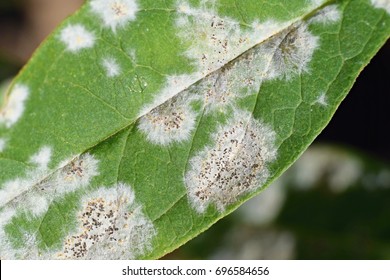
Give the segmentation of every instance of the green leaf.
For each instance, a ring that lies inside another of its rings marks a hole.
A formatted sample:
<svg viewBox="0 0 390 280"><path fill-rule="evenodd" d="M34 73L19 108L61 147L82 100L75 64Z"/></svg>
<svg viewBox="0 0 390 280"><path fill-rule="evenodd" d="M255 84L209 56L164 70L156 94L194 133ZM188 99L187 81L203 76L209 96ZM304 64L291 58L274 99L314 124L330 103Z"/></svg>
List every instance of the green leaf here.
<svg viewBox="0 0 390 280"><path fill-rule="evenodd" d="M263 189L283 172L302 153L325 126L351 87L357 75L390 35L389 1L359 0L322 1L318 0L266 1L253 0L239 1L228 0L206 1L91 0L77 13L66 21L44 43L12 84L0 112L0 138L3 142L0 160L0 258L96 258L101 259L158 258L173 250L206 229Z"/></svg>

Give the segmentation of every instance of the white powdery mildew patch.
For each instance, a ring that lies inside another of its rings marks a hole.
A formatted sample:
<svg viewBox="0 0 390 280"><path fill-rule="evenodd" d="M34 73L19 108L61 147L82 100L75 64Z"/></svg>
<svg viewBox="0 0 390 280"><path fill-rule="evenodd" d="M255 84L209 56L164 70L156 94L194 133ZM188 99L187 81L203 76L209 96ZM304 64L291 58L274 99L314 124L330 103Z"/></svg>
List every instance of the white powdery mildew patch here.
<svg viewBox="0 0 390 280"><path fill-rule="evenodd" d="M24 248L14 248L5 232L4 227L11 222L12 218L18 214L25 213L29 216L34 217L41 216L46 213L52 201L63 196L67 193L72 192L81 187L85 187L89 184L93 177L98 175L98 165L99 161L93 156L87 153L79 156L70 161L65 162L60 165L58 170L48 177L51 171L48 167L51 159L52 151L50 147L44 146L35 154L30 157L30 162L37 166L27 171L24 177L14 179L7 182L1 187L0 192L0 252L2 258L13 259L28 259L47 258L47 256L38 253L37 243L35 241L35 236L30 233L26 233L26 242Z"/></svg>
<svg viewBox="0 0 390 280"><path fill-rule="evenodd" d="M197 114L191 107L191 102L193 99L187 94L182 94L170 99L161 105L153 109L147 114L140 118L138 128L140 131L146 135L148 141L158 145L167 145L176 142L182 142L188 140L195 127Z"/></svg>
<svg viewBox="0 0 390 280"><path fill-rule="evenodd" d="M325 7L319 11L309 20L309 23L313 23L330 24L335 23L340 21L341 17L341 13L339 9L337 4L333 4Z"/></svg>
<svg viewBox="0 0 390 280"><path fill-rule="evenodd" d="M86 29L83 25L79 24L71 25L66 27L61 31L60 36L60 40L65 44L68 51L75 53L83 49L90 48L94 46L95 42L95 35L91 32Z"/></svg>
<svg viewBox="0 0 390 280"><path fill-rule="evenodd" d="M268 71L266 77L268 79L282 78L289 79L296 75L300 75L304 72L308 72L308 65L312 59L314 52L319 47L319 38L315 36L308 30L308 26L303 22L299 22L294 24L276 36L275 36L261 46L262 51L269 64Z"/></svg>
<svg viewBox="0 0 390 280"><path fill-rule="evenodd" d="M371 0L371 3L374 7L382 9L385 9L388 14L390 14L390 1L388 0Z"/></svg>
<svg viewBox="0 0 390 280"><path fill-rule="evenodd" d="M82 208L78 215L80 227L77 233L71 235L66 238L62 252L56 253L56 257L62 259L133 259L144 254L151 246L151 240L156 235L156 231L152 222L143 214L141 206L136 203L134 194L129 185L120 183L109 189L103 187L88 195L82 199Z"/></svg>
<svg viewBox="0 0 390 280"><path fill-rule="evenodd" d="M30 159L30 162L37 165L39 169L47 169L49 163L52 155L52 148L47 146L44 146L44 147L40 149L38 153L34 154Z"/></svg>
<svg viewBox="0 0 390 280"><path fill-rule="evenodd" d="M0 252L6 252L5 258L9 259L32 258L45 258L44 254L39 256L36 242L30 245L24 249L14 248L5 233L4 228L16 214L26 213L30 217L39 217L46 213L52 201L89 184L93 177L98 175L98 161L94 156L87 153L79 156L70 161L62 163L54 173L48 176L51 171L48 167L51 159L52 151L51 147L43 146L37 153L30 157L30 162L37 166L26 172L25 176L8 181L0 188Z"/></svg>
<svg viewBox="0 0 390 280"><path fill-rule="evenodd" d="M23 231L21 233L21 241L23 245L22 247L14 248L12 244L9 242L5 233L3 230L3 225L0 224L0 259L9 260L35 260L44 258L44 254L39 251L37 247L37 238L36 233L31 233Z"/></svg>
<svg viewBox="0 0 390 280"><path fill-rule="evenodd" d="M155 108L164 103L168 100L174 97L178 93L185 91L195 82L202 77L197 74L184 74L178 75L168 76L166 80L165 87L157 94L155 99L149 104L148 104L142 108L137 118L139 118L145 115Z"/></svg>
<svg viewBox="0 0 390 280"><path fill-rule="evenodd" d="M267 65L259 48L253 48L247 52L238 59L231 62L218 71L214 72L202 80L199 84L195 85L191 91L195 93L203 102L205 109L205 113L216 111L224 112L229 108L235 108L237 100L259 92L262 81L267 72Z"/></svg>
<svg viewBox="0 0 390 280"><path fill-rule="evenodd" d="M328 105L326 93L324 92L320 94L314 103L317 104L321 105L322 106L326 106Z"/></svg>
<svg viewBox="0 0 390 280"><path fill-rule="evenodd" d="M252 192L261 187L265 182L269 176L267 164L276 158L277 151L274 145L275 138L275 134L272 129L258 120L254 119L250 113L246 112L237 111L229 124L219 128L213 136L215 143L213 146L208 146L190 160L190 169L185 175L185 184L187 188L188 196L190 203L198 213L203 213L211 203L215 204L218 211L223 212L225 207L235 202L241 195Z"/></svg>
<svg viewBox="0 0 390 280"><path fill-rule="evenodd" d="M0 153L4 151L6 147L7 141L6 139L2 138L0 138Z"/></svg>
<svg viewBox="0 0 390 280"><path fill-rule="evenodd" d="M136 0L92 0L90 3L93 12L97 13L103 21L106 26L111 28L115 33L117 26L121 27L130 21L135 20L137 11L139 10Z"/></svg>
<svg viewBox="0 0 390 280"><path fill-rule="evenodd" d="M74 191L79 188L88 186L91 181L95 176L99 175L98 169L98 165L99 161L92 155L88 153L85 153L75 158L65 165L61 164L59 166L63 166L60 170L56 172L54 182L53 180L53 185L57 193L62 194Z"/></svg>
<svg viewBox="0 0 390 280"><path fill-rule="evenodd" d="M121 69L119 65L115 59L111 58L105 58L104 60L103 58L102 64L106 72L106 75L111 78L114 77L118 76L120 73Z"/></svg>
<svg viewBox="0 0 390 280"><path fill-rule="evenodd" d="M204 76L218 69L233 59L257 44L286 27L290 23L277 23L272 21L268 21L264 23L254 22L251 29L246 30L242 30L239 22L231 18L219 16L215 10L208 8L204 5L199 8L194 8L186 1L178 1L177 8L178 15L176 19L176 26L178 29L178 34L184 42L189 43L191 47L184 53L187 57L193 60L198 67L198 71Z"/></svg>
<svg viewBox="0 0 390 280"><path fill-rule="evenodd" d="M23 211L31 213L35 216L39 216L47 211L50 203L54 200L66 194L74 191L82 187L88 186L93 177L99 175L98 168L98 160L93 156L87 153L79 156L75 158L69 163L61 165L58 170L48 177L46 177L50 172L48 165L51 155L51 149L48 147L43 147L38 153L31 157L30 161L38 164L37 168L29 172L25 179L19 179L9 182L17 185L11 189L18 190L9 201L14 200L10 205ZM10 188L6 188L7 193L11 193Z"/></svg>
<svg viewBox="0 0 390 280"><path fill-rule="evenodd" d="M13 209L2 209L0 212L0 259L15 259L14 251L7 238L6 232L5 231L5 227L12 219L15 215L17 210Z"/></svg>
<svg viewBox="0 0 390 280"><path fill-rule="evenodd" d="M4 106L0 110L0 124L5 124L6 127L9 128L13 125L19 120L23 113L25 108L25 102L28 97L29 93L29 89L26 85L20 84L16 84L13 88L10 94L7 98Z"/></svg>
<svg viewBox="0 0 390 280"><path fill-rule="evenodd" d="M310 5L311 10L312 9L317 8L323 5L324 3L325 5L326 0L307 0L309 5Z"/></svg>

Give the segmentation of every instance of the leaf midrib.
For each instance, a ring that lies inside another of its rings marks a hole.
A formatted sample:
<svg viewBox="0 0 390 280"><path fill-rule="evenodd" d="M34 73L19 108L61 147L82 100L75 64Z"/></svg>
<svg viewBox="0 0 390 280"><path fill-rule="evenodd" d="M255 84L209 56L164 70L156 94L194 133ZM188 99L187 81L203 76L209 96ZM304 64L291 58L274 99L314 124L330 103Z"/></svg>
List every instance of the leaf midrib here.
<svg viewBox="0 0 390 280"><path fill-rule="evenodd" d="M228 67L233 63L238 60L248 52L253 49L266 42L279 34L288 29L295 24L308 18L309 18L324 7L329 5L338 0L328 0L319 6L309 11L301 16L291 20L289 24L284 28L280 29L270 36L255 44L220 67L212 71L200 78L195 81L182 90L178 92L146 111L134 118L133 120L126 118L130 122L125 125L102 139L97 140L95 143L81 151L80 155L85 153L111 138L135 125L138 120L168 101L174 98L191 87L195 85L203 80L208 77ZM77 158L79 155L72 158L65 164L49 171L49 173L42 178L39 179L29 188L3 205L2 208L5 208L20 196L28 192L32 189L36 187L42 182L60 170L65 166ZM124 118L124 116L116 112L120 117ZM80 11L88 4L84 4L84 6L78 11ZM183 196L173 204L174 206ZM157 217L156 219L164 215L164 213ZM22 70L18 76L23 72ZM7 95L10 91L8 89ZM11 89L12 85L8 88Z"/></svg>

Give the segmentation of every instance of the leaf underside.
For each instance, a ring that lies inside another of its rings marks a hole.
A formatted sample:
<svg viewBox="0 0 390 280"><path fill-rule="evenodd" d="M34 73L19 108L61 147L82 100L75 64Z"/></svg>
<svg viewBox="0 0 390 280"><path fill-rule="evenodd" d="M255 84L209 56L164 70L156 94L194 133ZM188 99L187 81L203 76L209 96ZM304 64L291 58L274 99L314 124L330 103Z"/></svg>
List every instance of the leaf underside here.
<svg viewBox="0 0 390 280"><path fill-rule="evenodd" d="M303 0L281 1L233 0L203 1L91 0L66 21L49 37L14 81L1 102L0 123L0 257L13 259L60 258L101 259L158 258L183 244L260 192L292 164L327 124L360 72L390 35L390 5L384 1L364 0L315 1Z"/></svg>

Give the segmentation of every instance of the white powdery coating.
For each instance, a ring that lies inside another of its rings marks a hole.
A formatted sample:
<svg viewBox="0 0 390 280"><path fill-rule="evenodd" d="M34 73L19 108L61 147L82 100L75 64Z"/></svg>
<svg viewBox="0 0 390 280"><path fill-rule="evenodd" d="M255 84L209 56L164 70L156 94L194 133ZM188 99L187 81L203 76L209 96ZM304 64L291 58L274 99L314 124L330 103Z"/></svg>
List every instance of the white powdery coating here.
<svg viewBox="0 0 390 280"><path fill-rule="evenodd" d="M93 177L99 175L98 169L98 165L99 161L92 155L88 153L86 153L77 157L58 171L55 175L55 179L53 183L54 187L56 188L56 192L62 194L75 191L77 188L88 186Z"/></svg>
<svg viewBox="0 0 390 280"><path fill-rule="evenodd" d="M14 248L12 244L4 232L4 228L16 214L26 213L30 217L38 217L45 214L53 200L57 199L81 187L86 187L94 176L98 175L98 160L88 153L75 158L70 162L60 164L59 169L53 174L47 177L51 170L48 169L52 151L50 147L44 146L37 153L30 157L30 162L36 164L36 168L28 170L24 177L17 178L9 181L2 185L0 191L0 248L1 256L8 259L29 259L48 258L47 255L38 252L37 244L34 239L29 239L32 243L26 244L25 248ZM26 232L26 236L31 234Z"/></svg>
<svg viewBox="0 0 390 280"><path fill-rule="evenodd" d="M51 159L52 153L52 148L47 146L45 146L41 148L38 153L34 154L30 159L30 162L37 165L39 169L47 169L49 163Z"/></svg>
<svg viewBox="0 0 390 280"><path fill-rule="evenodd" d="M314 9L312 8L317 8L324 4L327 1L325 0L307 0L309 3L311 8Z"/></svg>
<svg viewBox="0 0 390 280"><path fill-rule="evenodd" d="M5 150L7 142L7 140L3 138L0 138L0 152L3 152Z"/></svg>
<svg viewBox="0 0 390 280"><path fill-rule="evenodd" d="M150 250L152 238L157 234L151 221L143 214L142 209L135 201L135 197L131 187L125 184L120 183L109 189L103 187L88 195L82 199L82 208L78 215L80 227L77 233L73 234L66 238L62 252L56 254L56 258L65 259L133 259L144 254L148 250Z"/></svg>
<svg viewBox="0 0 390 280"><path fill-rule="evenodd" d="M104 60L103 58L102 64L106 72L106 75L111 78L112 77L118 76L120 73L121 69L119 65L115 59L111 58L105 58Z"/></svg>
<svg viewBox="0 0 390 280"><path fill-rule="evenodd" d="M172 98L179 93L186 90L199 79L202 77L196 74L183 74L179 75L168 76L165 83L165 87L158 93L153 101L142 108L137 118L139 118L147 114L152 110Z"/></svg>
<svg viewBox="0 0 390 280"><path fill-rule="evenodd" d="M0 259L4 260L5 259L15 259L13 252L14 251L8 240L6 232L4 230L5 226L10 222L15 215L17 210L8 208L4 209L4 208L0 210Z"/></svg>
<svg viewBox="0 0 390 280"><path fill-rule="evenodd" d="M10 202L26 192L31 188L31 184L35 181L31 178L24 179L18 178L13 180L5 182L0 191L0 207L3 207Z"/></svg>
<svg viewBox="0 0 390 280"><path fill-rule="evenodd" d="M371 0L371 3L374 7L378 8L385 9L388 14L390 14L390 1L388 0Z"/></svg>
<svg viewBox="0 0 390 280"><path fill-rule="evenodd" d="M43 255L37 248L37 244L36 233L31 233L21 230L22 239L21 243L24 245L22 247L14 248L14 245L8 241L5 232L2 232L2 229L0 229L0 259L11 260L18 260L22 259L27 260L33 260L42 259ZM0 218L2 218L1 213Z"/></svg>
<svg viewBox="0 0 390 280"><path fill-rule="evenodd" d="M325 7L319 11L309 21L311 23L331 24L340 21L341 17L341 13L339 9L337 4L333 4Z"/></svg>
<svg viewBox="0 0 390 280"><path fill-rule="evenodd" d="M308 29L307 25L303 22L295 23L290 27L271 39L261 46L264 56L268 61L269 65L266 78L271 80L277 78L281 79L284 78L288 80L294 76L302 74L304 72L308 72L308 65L312 59L314 52L319 47L319 38L311 33Z"/></svg>
<svg viewBox="0 0 390 280"><path fill-rule="evenodd" d="M94 46L95 40L95 35L80 24L76 24L74 25L70 25L66 27L61 31L60 36L60 40L65 44L68 51L75 53L83 49L90 48Z"/></svg>
<svg viewBox="0 0 390 280"><path fill-rule="evenodd" d="M140 131L146 135L148 141L158 145L168 145L174 142L182 142L187 140L190 138L191 134L195 127L197 114L195 113L190 104L192 100L187 94L182 94L179 96L173 98L154 109L144 116L140 118L138 127Z"/></svg>
<svg viewBox="0 0 390 280"><path fill-rule="evenodd" d="M324 92L320 94L314 103L317 104L321 105L322 106L326 106L328 105L326 93Z"/></svg>
<svg viewBox="0 0 390 280"><path fill-rule="evenodd" d="M123 27L127 23L134 20L139 9L136 0L92 0L90 3L93 12L97 13L103 21L105 26L110 27L114 33L118 26Z"/></svg>
<svg viewBox="0 0 390 280"><path fill-rule="evenodd" d="M254 119L249 112L236 111L229 124L219 128L217 132L213 135L215 145L206 147L190 160L190 169L185 175L185 184L187 188L188 196L190 203L198 213L203 213L207 208L210 203L214 203L218 211L223 212L225 207L235 202L241 195L252 192L261 187L265 182L269 176L267 164L276 158L277 151L274 145L275 138L275 134L272 129L258 120Z"/></svg>
<svg viewBox="0 0 390 280"><path fill-rule="evenodd" d="M9 128L17 122L22 115L24 111L25 107L25 102L28 97L29 93L29 89L27 86L20 84L16 84L13 88L10 94L7 98L4 106L0 110L0 124L5 124L6 127Z"/></svg>
<svg viewBox="0 0 390 280"><path fill-rule="evenodd" d="M204 76L220 68L227 63L257 44L288 26L287 22L282 24L271 21L263 23L254 22L252 27L247 30L242 30L239 23L231 18L219 16L215 10L204 7L196 8L192 7L187 1L178 1L177 8L178 15L176 19L176 26L178 29L178 34L186 44L189 44L189 49L184 53L187 57L193 60L202 76Z"/></svg>
<svg viewBox="0 0 390 280"><path fill-rule="evenodd" d="M219 71L214 72L192 87L190 91L197 95L203 102L206 114L210 112L219 111L224 112L228 109L235 107L237 100L253 94L258 94L263 79L267 72L267 64L263 57L263 54L259 48L253 48L240 57L240 59L234 61L224 66L224 68Z"/></svg>
<svg viewBox="0 0 390 280"><path fill-rule="evenodd" d="M18 178L5 182L0 191L0 207L10 207L39 216L47 210L50 202L55 199L67 193L74 191L79 188L87 186L93 177L98 175L98 161L91 154L85 154L80 156L73 160L67 165L61 168L48 178L45 178L49 172L48 165L50 161L51 149L47 147L42 147L40 151L31 157L31 161L39 165L34 169L28 170L24 177Z"/></svg>

